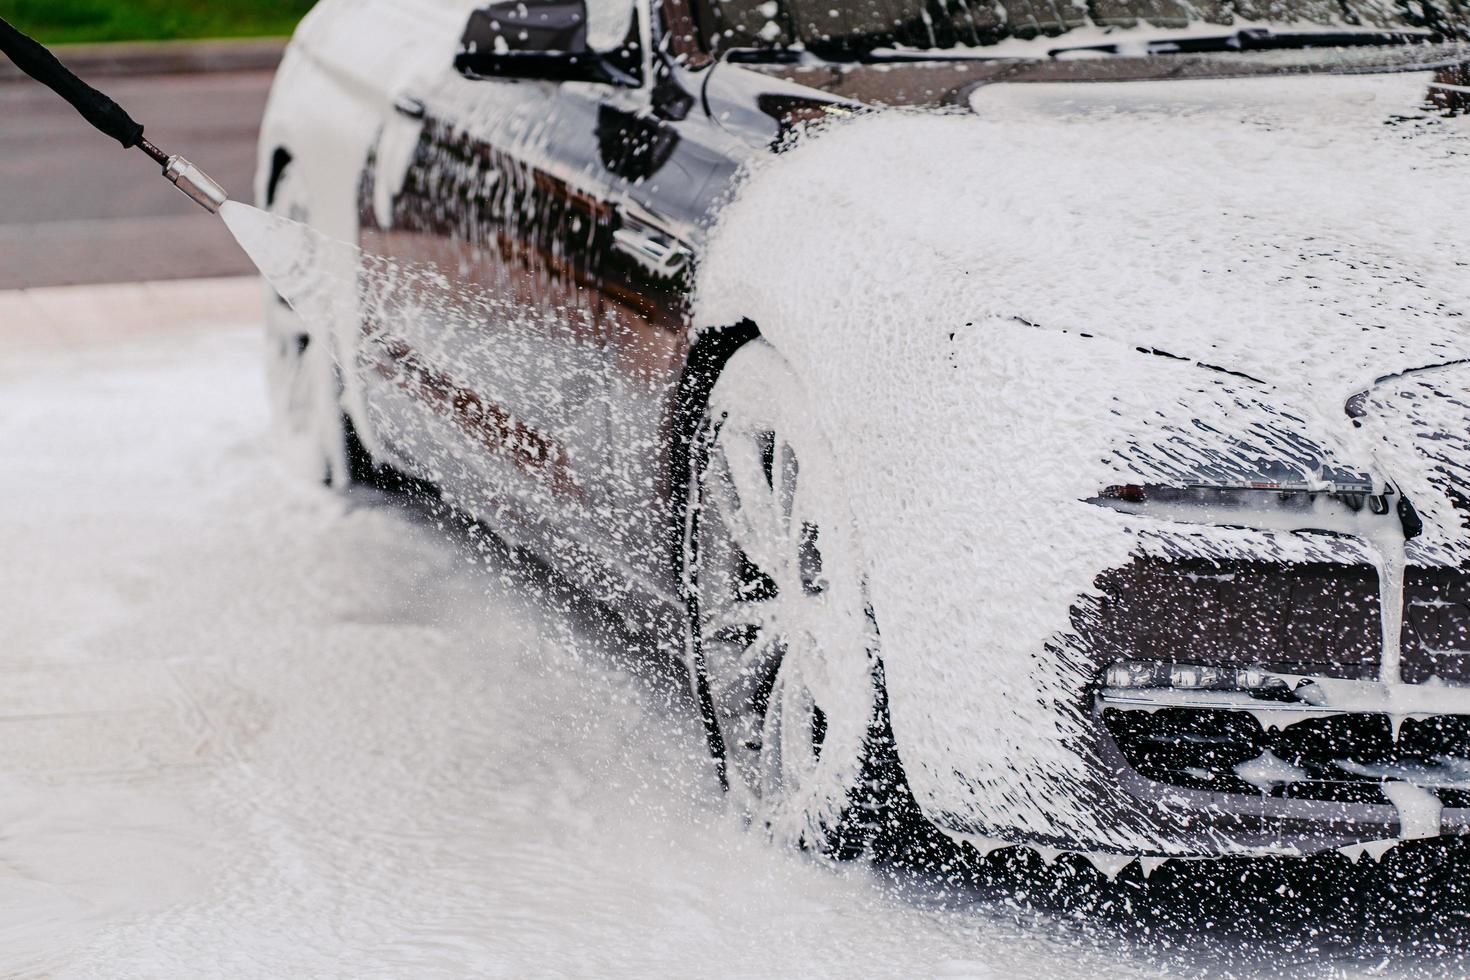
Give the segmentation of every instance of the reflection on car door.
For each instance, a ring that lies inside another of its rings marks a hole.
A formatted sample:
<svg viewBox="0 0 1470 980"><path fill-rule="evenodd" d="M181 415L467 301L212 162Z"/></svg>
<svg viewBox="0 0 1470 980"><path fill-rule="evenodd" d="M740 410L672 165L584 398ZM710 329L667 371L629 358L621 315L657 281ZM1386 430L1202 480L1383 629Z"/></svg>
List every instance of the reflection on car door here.
<svg viewBox="0 0 1470 980"><path fill-rule="evenodd" d="M382 189L364 187L363 244L369 251L437 264L447 275L479 284L505 304L507 314L473 329L436 337L382 338L384 358L368 406L404 443L393 448L476 509L494 501L496 517L508 516L543 532L537 550L565 568L572 545L654 594L674 595L674 583L669 418L689 349L688 272L716 199L728 189L739 161L750 152L704 115L696 97L664 76L639 90L582 82L470 81L454 76L404 109L425 115L400 187L382 207L370 206Z"/></svg>
<svg viewBox="0 0 1470 980"><path fill-rule="evenodd" d="M701 247L716 200L728 191L740 160L749 154L699 109L695 97L655 70L656 85L634 92L566 85L597 144L592 164L613 224L594 257L608 360L609 446L607 468L616 477L607 488L613 512L627 517L608 530L630 570L656 590L675 591L679 536L671 494L682 485L670 471L675 401L690 349L689 294L694 256Z"/></svg>
<svg viewBox="0 0 1470 980"><path fill-rule="evenodd" d="M397 457L484 516L510 520L543 552L596 542L595 526L602 501L597 461L608 440L605 339L589 283L588 242L606 220L604 204L576 183L583 168L567 154L575 144L556 84L541 82L471 81L453 75L429 91L399 99L400 112L424 116L409 164L387 206L373 207L376 180L399 180L370 163L363 193L362 244L370 252L432 265L450 278L474 285L492 299L493 311L469 327L424 326L424 336L400 336L404 325L375 325L367 399L376 432ZM387 139L379 154L393 152Z"/></svg>

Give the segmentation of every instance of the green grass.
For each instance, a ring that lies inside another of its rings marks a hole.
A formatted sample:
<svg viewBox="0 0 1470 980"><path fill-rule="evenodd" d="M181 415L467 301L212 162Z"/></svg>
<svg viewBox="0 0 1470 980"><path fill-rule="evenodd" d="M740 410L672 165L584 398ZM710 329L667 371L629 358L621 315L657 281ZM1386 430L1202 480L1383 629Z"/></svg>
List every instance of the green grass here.
<svg viewBox="0 0 1470 980"><path fill-rule="evenodd" d="M289 35L299 19L313 6L314 0L0 0L0 15L21 30L48 44L138 40Z"/></svg>

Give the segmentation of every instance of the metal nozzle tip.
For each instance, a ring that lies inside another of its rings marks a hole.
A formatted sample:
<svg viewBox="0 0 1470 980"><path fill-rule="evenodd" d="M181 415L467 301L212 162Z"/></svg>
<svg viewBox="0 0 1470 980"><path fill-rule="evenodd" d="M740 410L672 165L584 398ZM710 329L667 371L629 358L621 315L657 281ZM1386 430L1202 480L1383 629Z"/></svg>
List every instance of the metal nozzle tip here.
<svg viewBox="0 0 1470 980"><path fill-rule="evenodd" d="M216 213L230 199L223 187L194 165L180 156L171 156L164 170L164 176L172 182L187 196L211 213Z"/></svg>

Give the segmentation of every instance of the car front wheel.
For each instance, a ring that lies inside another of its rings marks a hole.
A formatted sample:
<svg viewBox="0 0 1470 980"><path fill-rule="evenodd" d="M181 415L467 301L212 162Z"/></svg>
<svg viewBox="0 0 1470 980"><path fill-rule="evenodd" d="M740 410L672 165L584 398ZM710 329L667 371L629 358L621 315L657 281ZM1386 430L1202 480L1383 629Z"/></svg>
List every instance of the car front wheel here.
<svg viewBox="0 0 1470 980"><path fill-rule="evenodd" d="M878 632L867 599L855 528L834 454L799 383L774 349L758 338L734 353L714 387L691 453L691 490L685 536L686 648L711 737L734 805L779 841L837 857L852 857L866 848L885 819L893 788L877 763L892 756L878 657Z"/></svg>

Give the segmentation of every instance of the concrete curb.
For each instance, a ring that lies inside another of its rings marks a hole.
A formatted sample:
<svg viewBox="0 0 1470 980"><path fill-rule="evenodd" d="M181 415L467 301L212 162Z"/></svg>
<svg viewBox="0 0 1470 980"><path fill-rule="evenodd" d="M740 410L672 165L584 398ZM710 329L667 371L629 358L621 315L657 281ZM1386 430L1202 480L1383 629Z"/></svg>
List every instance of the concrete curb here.
<svg viewBox="0 0 1470 980"><path fill-rule="evenodd" d="M63 62L83 78L235 71L273 71L278 66L288 42L285 38L152 42L73 45L58 46L53 50ZM0 83L21 79L24 75L7 60L0 59Z"/></svg>

